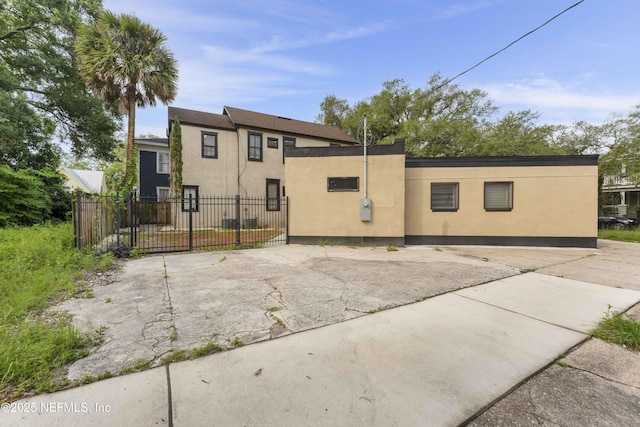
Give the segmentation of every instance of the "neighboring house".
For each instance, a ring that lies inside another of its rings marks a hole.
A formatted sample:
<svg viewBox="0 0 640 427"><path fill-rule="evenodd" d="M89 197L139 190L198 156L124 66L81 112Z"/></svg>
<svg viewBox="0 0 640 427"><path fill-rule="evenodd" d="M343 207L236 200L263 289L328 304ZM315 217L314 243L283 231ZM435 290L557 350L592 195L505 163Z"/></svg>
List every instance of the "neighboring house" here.
<svg viewBox="0 0 640 427"><path fill-rule="evenodd" d="M182 195L186 200L191 194L194 199L200 196L228 196L237 195L275 199L286 196L286 188L284 180L284 151L290 147L332 146L353 145L357 144L356 140L338 128L240 109L226 106L221 114L203 112L173 107L168 108L169 135L175 118L180 120L182 133L183 171L183 184ZM169 195L169 173L170 167L168 139L136 139L139 152L139 162L138 187L141 200L160 200Z"/></svg>
<svg viewBox="0 0 640 427"><path fill-rule="evenodd" d="M602 191L605 197L604 198L603 214L612 214L625 217L638 219L637 210L640 206L640 187L638 181L624 175L619 176L605 176L602 185Z"/></svg>
<svg viewBox="0 0 640 427"><path fill-rule="evenodd" d="M286 177L291 205L289 212L289 238L291 243L316 244L320 241L343 243L369 243L385 245L423 244L436 245L458 244L493 245L597 247L598 172L597 156L543 156L405 159L404 140L396 140L393 145L372 146L368 150L367 173L364 174L363 147L335 148L297 148L286 153Z"/></svg>
<svg viewBox="0 0 640 427"><path fill-rule="evenodd" d="M189 192L193 195L217 196L234 195L258 197L266 197L274 199L286 196L284 177L284 151L290 147L327 146L334 145L355 145L357 141L339 129L333 127L224 106L223 114L213 114L178 108L168 107L169 128L176 117L180 120L182 131L183 159L183 194L186 198Z"/></svg>
<svg viewBox="0 0 640 427"><path fill-rule="evenodd" d="M170 192L169 175L170 171L169 148L168 138L150 138L148 139L135 139L135 143L138 150L138 194L141 201L162 201L170 198Z"/></svg>
<svg viewBox="0 0 640 427"><path fill-rule="evenodd" d="M90 194L103 194L106 190L106 185L103 171L82 170L69 168L65 166L61 166L59 170L67 179L65 186L68 191L80 190L85 193Z"/></svg>

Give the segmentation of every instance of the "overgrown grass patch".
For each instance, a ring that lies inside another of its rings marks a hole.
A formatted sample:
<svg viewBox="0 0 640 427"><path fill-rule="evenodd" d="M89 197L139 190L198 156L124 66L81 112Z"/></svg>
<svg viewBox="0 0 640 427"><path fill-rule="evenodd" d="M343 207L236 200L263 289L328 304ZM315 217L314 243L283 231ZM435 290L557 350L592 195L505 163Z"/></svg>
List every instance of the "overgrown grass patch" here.
<svg viewBox="0 0 640 427"><path fill-rule="evenodd" d="M598 230L598 238L612 240L628 242L633 242L640 243L640 228L623 230L609 229L604 229Z"/></svg>
<svg viewBox="0 0 640 427"><path fill-rule="evenodd" d="M635 351L640 351L640 322L619 313L614 312L607 315L599 324L598 328L591 332L593 336L608 342L624 346Z"/></svg>
<svg viewBox="0 0 640 427"><path fill-rule="evenodd" d="M47 313L45 309L64 299L74 295L78 290L77 280L81 278L85 269L108 269L115 259L110 255L101 256L94 253L76 250L73 246L73 232L71 223L64 224L0 229L0 330L0 401L10 400L28 393L54 391L67 384L63 375L58 375L64 366L87 355L86 347L91 344L91 339L78 332L72 325L69 317Z"/></svg>

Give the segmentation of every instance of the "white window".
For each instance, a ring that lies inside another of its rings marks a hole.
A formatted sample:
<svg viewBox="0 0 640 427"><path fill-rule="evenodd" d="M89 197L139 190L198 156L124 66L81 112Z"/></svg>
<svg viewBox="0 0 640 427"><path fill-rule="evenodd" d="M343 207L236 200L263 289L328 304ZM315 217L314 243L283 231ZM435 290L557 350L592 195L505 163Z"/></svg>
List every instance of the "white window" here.
<svg viewBox="0 0 640 427"><path fill-rule="evenodd" d="M431 211L458 211L458 183L431 183Z"/></svg>
<svg viewBox="0 0 640 427"><path fill-rule="evenodd" d="M170 168L169 153L159 152L157 154L157 173L160 174L169 174L170 172Z"/></svg>
<svg viewBox="0 0 640 427"><path fill-rule="evenodd" d="M488 211L511 211L513 208L513 182L485 182L484 187L484 208Z"/></svg>
<svg viewBox="0 0 640 427"><path fill-rule="evenodd" d="M156 187L157 193L157 201L162 202L164 202L169 201L170 197L170 188L168 187Z"/></svg>
<svg viewBox="0 0 640 427"><path fill-rule="evenodd" d="M183 200L183 206L182 211L198 211L198 186L190 186L184 185L182 194Z"/></svg>

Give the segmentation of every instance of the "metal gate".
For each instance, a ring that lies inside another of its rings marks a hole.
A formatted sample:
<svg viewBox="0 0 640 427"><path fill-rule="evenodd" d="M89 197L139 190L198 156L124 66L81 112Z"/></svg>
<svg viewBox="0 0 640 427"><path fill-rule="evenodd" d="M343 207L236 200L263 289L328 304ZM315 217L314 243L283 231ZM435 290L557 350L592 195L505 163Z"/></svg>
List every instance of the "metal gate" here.
<svg viewBox="0 0 640 427"><path fill-rule="evenodd" d="M269 199L257 197L225 196L174 198L162 201L139 201L134 193L122 200L119 196L95 196L78 193L73 204L75 241L77 248L89 247L101 251L125 251L135 248L142 253L155 253L270 246L288 243L288 198Z"/></svg>

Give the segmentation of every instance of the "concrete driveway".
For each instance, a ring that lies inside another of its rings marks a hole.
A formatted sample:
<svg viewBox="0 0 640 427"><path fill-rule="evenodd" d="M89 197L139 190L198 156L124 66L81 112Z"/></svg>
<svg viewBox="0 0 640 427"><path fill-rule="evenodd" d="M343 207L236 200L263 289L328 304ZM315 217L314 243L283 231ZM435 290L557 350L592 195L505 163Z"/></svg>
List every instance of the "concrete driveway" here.
<svg viewBox="0 0 640 427"><path fill-rule="evenodd" d="M609 309L625 311L640 318L640 292L635 290L640 270L638 245L602 241L598 250L472 247L408 248L392 253L380 248L308 247L293 246L238 252L161 256L127 262L117 282L94 289L95 298L70 301L60 307L75 313L77 322L89 331L104 325L105 342L88 358L74 365L69 374L79 376L127 367L140 358L157 362L172 350L187 350L211 341L227 346L253 341L263 342L188 362L176 363L51 394L32 397L3 408L2 425L32 426L105 425L371 425L576 426L595 425L636 426L640 417L640 354L590 338L589 333ZM426 299L389 310L384 308Z"/></svg>
<svg viewBox="0 0 640 427"><path fill-rule="evenodd" d="M461 256L425 247L402 248L397 251L367 247L330 247L289 245L253 250L163 255L127 261L115 282L92 289L94 297L69 300L55 308L73 315L75 325L85 332L99 331L105 341L87 357L70 366L68 377L75 380L108 372L117 373L142 361L151 361L155 365L171 352L188 351L213 343L226 348L268 339L344 321L367 314L417 301L454 290L488 282L522 273L519 268L491 262L471 256ZM571 252L573 258L588 256L592 251L577 250Z"/></svg>

